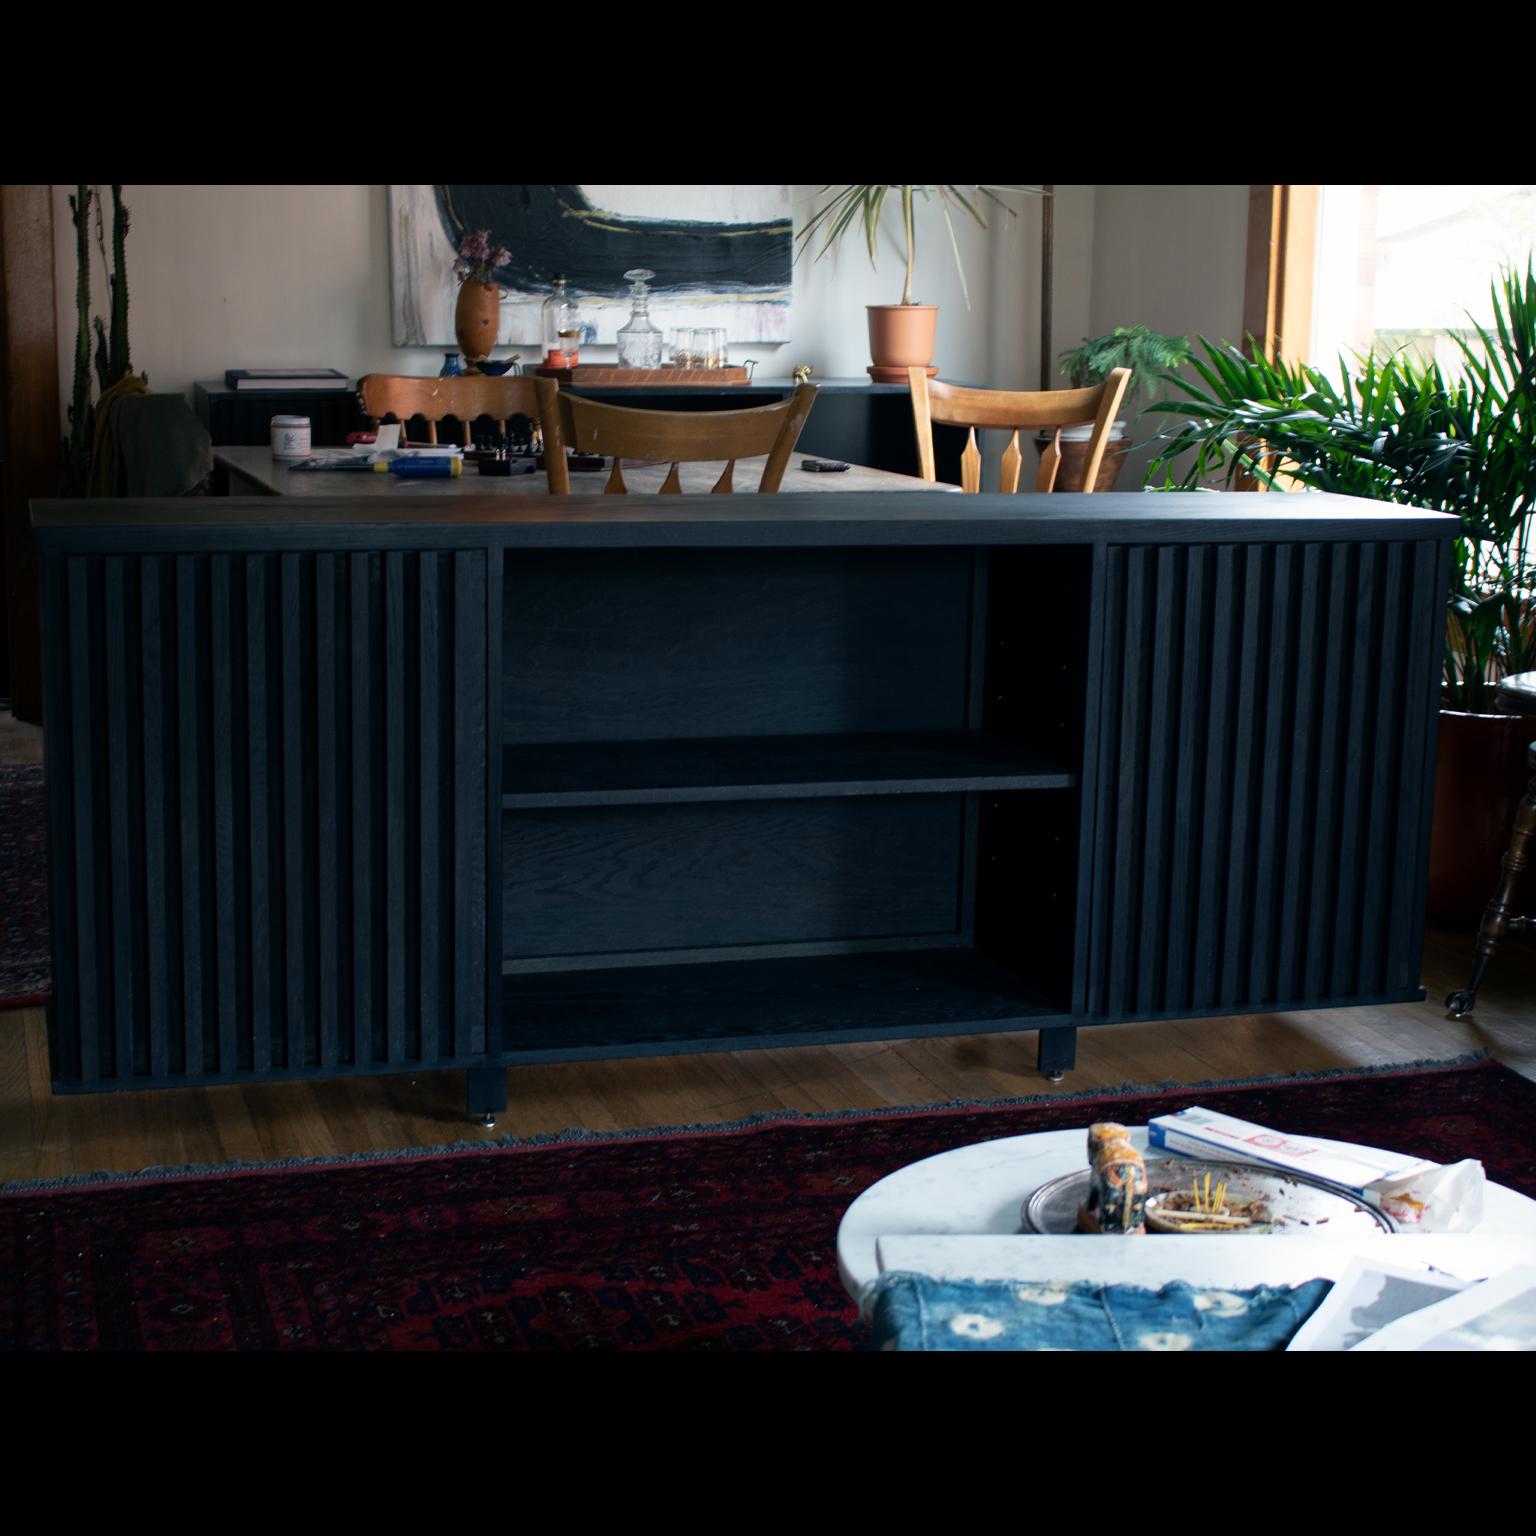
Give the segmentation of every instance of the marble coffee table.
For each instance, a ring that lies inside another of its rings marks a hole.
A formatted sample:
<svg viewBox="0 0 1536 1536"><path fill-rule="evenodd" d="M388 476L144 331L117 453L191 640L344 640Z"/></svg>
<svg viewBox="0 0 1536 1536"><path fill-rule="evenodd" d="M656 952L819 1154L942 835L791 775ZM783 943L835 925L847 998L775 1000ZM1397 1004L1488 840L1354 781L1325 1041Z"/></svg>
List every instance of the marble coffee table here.
<svg viewBox="0 0 1536 1536"><path fill-rule="evenodd" d="M976 1143L924 1159L896 1171L870 1187L847 1208L838 1232L839 1271L844 1287L856 1301L880 1273L878 1245L882 1238L933 1235L975 1236L1019 1234L1022 1201L1040 1184L1085 1165L1086 1125L1080 1129L1053 1131ZM1490 1181L1485 1187L1483 1217L1476 1236L1530 1238L1536 1258L1536 1201ZM1132 1139L1151 1164L1168 1156L1147 1147L1146 1127L1131 1127ZM1298 1233L1270 1238L1239 1238L1231 1241L1311 1243L1310 1234ZM1427 1242L1431 1239L1382 1235L1382 1242ZM1021 1242L1058 1244L1079 1239L1023 1238ZM1135 1237L1125 1252L1132 1259L1144 1240ZM1322 1144L1348 1150L1352 1144L1315 1139ZM1129 1265L1124 1280L1134 1283L1137 1278ZM1182 1239L1207 1244L1209 1237ZM1417 1160L1404 1154L1403 1167ZM1166 1247L1149 1238L1147 1244Z"/></svg>

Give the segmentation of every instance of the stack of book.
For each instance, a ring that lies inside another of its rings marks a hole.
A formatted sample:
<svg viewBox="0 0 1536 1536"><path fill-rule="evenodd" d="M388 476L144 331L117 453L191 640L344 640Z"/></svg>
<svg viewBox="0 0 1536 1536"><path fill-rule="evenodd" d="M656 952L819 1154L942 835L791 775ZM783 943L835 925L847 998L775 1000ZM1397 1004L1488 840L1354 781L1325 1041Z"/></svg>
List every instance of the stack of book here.
<svg viewBox="0 0 1536 1536"><path fill-rule="evenodd" d="M349 384L348 376L333 369L305 368L269 368L265 369L232 369L226 371L225 380L228 388L237 391L271 391L292 392L302 390L346 390Z"/></svg>

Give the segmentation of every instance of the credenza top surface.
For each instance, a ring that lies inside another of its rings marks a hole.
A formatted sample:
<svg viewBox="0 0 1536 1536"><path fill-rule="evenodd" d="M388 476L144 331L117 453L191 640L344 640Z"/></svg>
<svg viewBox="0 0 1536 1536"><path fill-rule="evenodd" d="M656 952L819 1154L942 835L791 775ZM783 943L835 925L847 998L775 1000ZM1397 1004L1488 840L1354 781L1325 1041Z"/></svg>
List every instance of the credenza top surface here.
<svg viewBox="0 0 1536 1536"><path fill-rule="evenodd" d="M283 497L62 500L32 502L37 547L46 552L241 548L452 547L495 545L520 548L1069 544L1369 542L1454 537L1461 526L1455 517L1355 498L1316 493L1081 493L956 496L950 491L892 493L697 496L576 496L546 499L453 495L393 505L344 495L298 501Z"/></svg>

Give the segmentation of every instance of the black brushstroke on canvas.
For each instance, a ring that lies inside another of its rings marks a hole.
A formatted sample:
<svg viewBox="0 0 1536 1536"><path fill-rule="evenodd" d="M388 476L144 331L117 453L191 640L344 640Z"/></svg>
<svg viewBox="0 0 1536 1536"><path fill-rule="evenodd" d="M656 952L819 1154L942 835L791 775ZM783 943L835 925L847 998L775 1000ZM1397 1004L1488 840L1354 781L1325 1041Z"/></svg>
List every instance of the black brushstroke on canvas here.
<svg viewBox="0 0 1536 1536"><path fill-rule="evenodd" d="M502 285L515 292L536 293L546 290L556 272L564 273L574 291L600 296L623 297L629 290L621 274L634 267L656 271L655 293L702 292L721 295L758 293L788 288L791 282L792 228L790 219L744 224L627 218L596 210L578 185L436 185L437 202L446 233L456 248L466 232L489 228L493 243L507 246L513 257L494 274Z"/></svg>

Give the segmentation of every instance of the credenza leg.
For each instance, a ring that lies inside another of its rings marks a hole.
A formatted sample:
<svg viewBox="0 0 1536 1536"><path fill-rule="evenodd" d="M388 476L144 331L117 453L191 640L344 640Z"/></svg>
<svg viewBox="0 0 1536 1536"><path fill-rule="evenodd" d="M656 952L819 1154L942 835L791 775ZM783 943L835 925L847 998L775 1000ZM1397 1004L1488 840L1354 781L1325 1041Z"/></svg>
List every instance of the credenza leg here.
<svg viewBox="0 0 1536 1536"><path fill-rule="evenodd" d="M1065 1072L1075 1067L1076 1028L1067 1027L1040 1030L1037 1063L1040 1071L1053 1083L1061 1082Z"/></svg>
<svg viewBox="0 0 1536 1536"><path fill-rule="evenodd" d="M505 1111L508 1103L507 1086L507 1068L499 1066L467 1068L466 1073L466 1107L468 1114L486 1128L495 1127L497 1114Z"/></svg>

